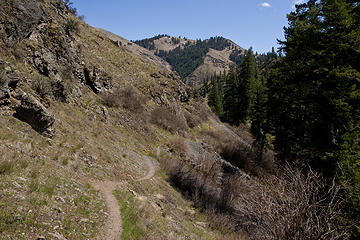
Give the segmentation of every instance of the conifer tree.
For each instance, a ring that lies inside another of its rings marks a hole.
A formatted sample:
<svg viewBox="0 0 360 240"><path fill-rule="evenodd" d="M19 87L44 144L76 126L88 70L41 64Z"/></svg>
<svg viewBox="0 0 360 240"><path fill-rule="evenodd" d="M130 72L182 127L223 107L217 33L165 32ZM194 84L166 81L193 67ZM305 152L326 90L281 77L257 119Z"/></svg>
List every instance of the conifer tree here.
<svg viewBox="0 0 360 240"><path fill-rule="evenodd" d="M208 104L215 113L221 118L223 115L223 110L222 97L219 88L219 81L215 74L215 76L212 79L210 92L208 98Z"/></svg>
<svg viewBox="0 0 360 240"><path fill-rule="evenodd" d="M226 76L224 90L223 104L224 106L224 120L232 124L238 124L237 115L239 107L238 88L238 78L237 73L236 66L232 65L230 68L228 75Z"/></svg>
<svg viewBox="0 0 360 240"><path fill-rule="evenodd" d="M288 15L289 25L285 30L285 41L280 42L285 56L275 66L271 71L268 81L269 92L268 109L270 126L275 137L275 146L282 159L293 161L300 160L299 164L311 166L321 172L331 180L334 176L339 181L347 184L349 193L352 199L352 209L359 217L360 209L360 149L359 144L360 128L360 54L359 1L349 0L311 0L306 3L298 6L295 12Z"/></svg>
<svg viewBox="0 0 360 240"><path fill-rule="evenodd" d="M255 57L254 56L251 47L247 52L242 63L241 64L239 69L238 82L238 89L237 93L238 101L238 107L237 111L238 111L236 118L236 122L245 122L248 117L250 103L251 93L251 84L255 81L256 75Z"/></svg>

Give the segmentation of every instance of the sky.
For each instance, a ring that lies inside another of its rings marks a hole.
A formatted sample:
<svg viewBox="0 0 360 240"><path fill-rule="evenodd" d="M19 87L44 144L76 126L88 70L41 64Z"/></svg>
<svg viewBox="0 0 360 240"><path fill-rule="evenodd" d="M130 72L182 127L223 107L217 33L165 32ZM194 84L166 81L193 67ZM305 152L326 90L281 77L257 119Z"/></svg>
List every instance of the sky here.
<svg viewBox="0 0 360 240"><path fill-rule="evenodd" d="M283 27L287 25L287 20L286 15L294 10L294 5L304 2L304 0L269 0L265 1L249 0L182 0L180 1L168 0L72 0L74 7L78 9L79 14L85 16L85 20L89 25L105 29L123 37L129 40L135 40L149 38L159 34L167 34L171 36L179 36L186 37L190 39L207 39L213 36L222 36L233 41L242 47L247 49L252 46L255 51L261 53L271 51L272 47L278 48L277 39L284 39Z"/></svg>

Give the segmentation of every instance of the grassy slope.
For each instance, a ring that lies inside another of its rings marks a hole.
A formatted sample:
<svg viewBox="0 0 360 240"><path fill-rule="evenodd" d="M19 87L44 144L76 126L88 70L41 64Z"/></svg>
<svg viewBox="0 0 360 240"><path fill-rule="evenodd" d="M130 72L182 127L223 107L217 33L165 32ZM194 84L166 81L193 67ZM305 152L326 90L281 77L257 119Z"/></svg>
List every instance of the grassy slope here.
<svg viewBox="0 0 360 240"><path fill-rule="evenodd" d="M79 85L82 95L72 104L68 104L52 101L49 109L56 118L54 139L47 139L39 135L28 125L5 113L1 115L0 124L0 239L34 239L42 235L47 239L54 238L54 234L60 234L69 239L86 239L94 237L101 229L106 216L106 207L101 195L92 189L88 183L88 179L112 179L123 183L123 187L117 191L117 196L122 200L122 205L132 209L133 214L137 215L135 223L141 234L136 235L137 239L145 236L149 239L164 239L170 235L174 239L222 239L221 233L195 223L205 221L201 213L187 215L187 210L192 209L191 203L169 185L161 171L151 180L140 183L132 181L146 172L141 156L153 153L158 145L162 145L170 138L171 134L155 127L140 117L123 109L109 109L109 115L106 122L101 111L102 101L100 97L95 95L87 86ZM177 83L163 76L159 79L152 78L151 74L161 71L159 68L137 57L114 45L90 27L82 23L76 39L81 45L87 64L100 65L112 76L117 86L131 85L137 88L145 95L166 90L170 92L177 87ZM14 65L21 73L23 77L32 78L38 73L31 73L32 67L8 55L1 49L0 56ZM22 88L31 92L30 84L23 82ZM151 110L156 104L149 99L147 109ZM167 81L166 89L158 82Z"/></svg>

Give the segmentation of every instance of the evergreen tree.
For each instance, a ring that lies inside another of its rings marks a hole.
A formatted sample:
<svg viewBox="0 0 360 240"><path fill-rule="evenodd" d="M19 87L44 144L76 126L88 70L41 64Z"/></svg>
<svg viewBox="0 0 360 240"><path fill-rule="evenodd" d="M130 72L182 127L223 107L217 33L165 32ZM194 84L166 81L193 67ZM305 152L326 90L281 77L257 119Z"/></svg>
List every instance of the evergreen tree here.
<svg viewBox="0 0 360 240"><path fill-rule="evenodd" d="M223 111L222 97L219 88L219 81L217 77L216 78L216 74L212 80L210 92L208 98L208 104L211 108L220 118L222 117L224 112Z"/></svg>
<svg viewBox="0 0 360 240"><path fill-rule="evenodd" d="M239 104L238 89L238 79L236 66L232 65L228 74L226 78L224 89L223 106L224 104L224 120L228 122L235 125L238 124L238 109L240 108Z"/></svg>
<svg viewBox="0 0 360 240"><path fill-rule="evenodd" d="M247 52L242 63L241 63L239 71L238 80L239 81L237 94L238 100L238 110L237 108L238 113L235 120L237 122L245 122L247 119L249 111L251 92L250 87L251 89L251 84L255 81L256 75L255 57L254 56L251 47Z"/></svg>
<svg viewBox="0 0 360 240"><path fill-rule="evenodd" d="M360 210L360 160L359 156L360 96L360 54L359 1L349 0L311 0L306 3L298 6L295 12L288 15L289 27L285 28L285 42L280 42L285 55L275 66L271 71L268 82L269 92L268 110L270 126L276 139L274 144L282 159L290 160L301 159L300 164L308 164L322 172L330 179L336 176L338 180L347 183L353 205L351 209L359 214Z"/></svg>

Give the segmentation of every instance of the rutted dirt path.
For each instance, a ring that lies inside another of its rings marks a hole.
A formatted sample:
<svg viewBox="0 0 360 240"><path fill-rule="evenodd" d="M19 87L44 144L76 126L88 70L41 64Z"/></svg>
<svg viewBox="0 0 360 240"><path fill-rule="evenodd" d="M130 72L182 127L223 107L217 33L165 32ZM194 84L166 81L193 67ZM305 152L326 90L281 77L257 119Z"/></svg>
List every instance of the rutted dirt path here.
<svg viewBox="0 0 360 240"><path fill-rule="evenodd" d="M114 181L90 181L90 183L94 188L96 190L100 191L103 196L106 203L109 215L106 223L104 227L104 231L95 238L95 240L120 240L122 232L122 221L121 212L119 204L117 200L113 194L113 192L117 187L121 183ZM151 179L154 175L158 166L148 157L144 157L146 166L147 166L148 170L147 174L143 177L135 181L142 181Z"/></svg>

